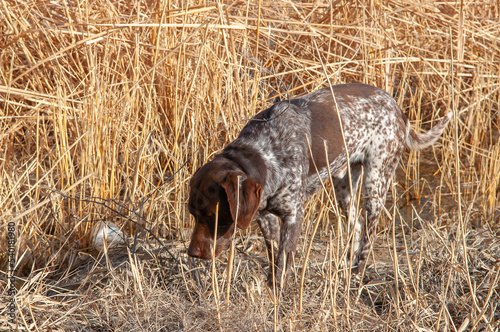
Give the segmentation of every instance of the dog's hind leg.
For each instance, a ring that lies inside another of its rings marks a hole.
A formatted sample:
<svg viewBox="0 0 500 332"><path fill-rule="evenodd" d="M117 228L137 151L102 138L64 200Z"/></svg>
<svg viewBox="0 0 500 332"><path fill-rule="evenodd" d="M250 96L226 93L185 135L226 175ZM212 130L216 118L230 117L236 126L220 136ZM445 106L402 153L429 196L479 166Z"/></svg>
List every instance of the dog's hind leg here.
<svg viewBox="0 0 500 332"><path fill-rule="evenodd" d="M332 180L337 201L341 208L344 216L349 223L349 227L350 249L347 253L347 262L349 263L351 255L351 251L355 258L361 244L361 238L364 226L364 218L357 213L358 204L357 197L358 188L362 172L362 165L359 163L354 163L351 166L350 178L351 176L351 187L349 184L349 175L348 171L342 178L333 178Z"/></svg>
<svg viewBox="0 0 500 332"><path fill-rule="evenodd" d="M373 158L367 158L364 163L364 179L363 183L364 205L366 216L366 226L360 241L358 251L353 266L353 272L358 273L363 271L367 258L372 246L376 239L376 234L381 212L384 207L387 192L393 175L401 156L404 147L402 145L396 148L384 157L384 154L378 154Z"/></svg>

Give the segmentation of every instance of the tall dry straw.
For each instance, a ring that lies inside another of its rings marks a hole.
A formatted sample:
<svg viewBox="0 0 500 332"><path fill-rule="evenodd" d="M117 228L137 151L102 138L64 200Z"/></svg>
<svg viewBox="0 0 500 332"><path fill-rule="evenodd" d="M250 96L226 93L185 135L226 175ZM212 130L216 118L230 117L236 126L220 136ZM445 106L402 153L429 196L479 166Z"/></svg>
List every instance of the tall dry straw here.
<svg viewBox="0 0 500 332"><path fill-rule="evenodd" d="M0 3L0 226L0 235L5 238L8 221L17 223L17 274L25 278L39 270L62 271L91 246L92 228L104 220L116 222L129 236L146 227L151 233L141 232L139 237L154 242L153 235L183 246L192 224L184 208L190 174L232 140L250 117L273 102L309 92L331 83L362 82L378 86L393 95L415 128L428 128L451 109L456 109L457 130L451 126L440 143L424 155L412 152L405 161L383 224L402 234L396 223L401 205L416 198L425 202L431 216L450 214L452 219L432 219L432 229L451 226L457 218L456 203L461 202L462 236L472 227L496 226L499 211L500 151L499 135L500 69L499 6L497 2L343 1L216 1L86 1L26 2L7 0ZM328 242L322 267L328 282L322 298L335 309L326 321L352 329L354 299L348 287L341 290L338 270L347 231L341 222L320 222L316 235ZM426 316L419 269L410 269L413 289L401 294L396 282L396 305L387 310L403 322L399 310L419 309L423 313L414 320L435 328L453 325L452 313ZM326 219L337 220L331 201L331 188L326 189L307 204L307 220ZM468 299L474 313L470 323L486 320L491 308ZM452 250L453 265L468 252ZM304 225L307 240L315 222ZM385 245L395 245L396 237L383 238ZM5 269L8 256L0 254L0 266ZM6 241L1 241L0 252L6 253ZM281 324L275 311L274 328ZM287 322L300 326L300 320L293 319ZM410 294L417 294L417 302L411 302Z"/></svg>

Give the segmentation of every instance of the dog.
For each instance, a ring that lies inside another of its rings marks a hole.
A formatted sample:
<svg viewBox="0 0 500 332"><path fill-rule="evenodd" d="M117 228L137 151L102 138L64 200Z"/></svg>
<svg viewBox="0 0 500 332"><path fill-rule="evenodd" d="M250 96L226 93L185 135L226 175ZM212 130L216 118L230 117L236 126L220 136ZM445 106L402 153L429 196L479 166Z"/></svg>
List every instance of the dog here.
<svg viewBox="0 0 500 332"><path fill-rule="evenodd" d="M379 88L362 84L341 84L322 89L298 98L279 102L251 118L237 138L209 162L199 168L191 178L188 207L195 219L195 225L187 252L189 256L204 259L210 259L229 247L236 229L246 229L254 218L258 222L266 243L268 256L274 267L269 270L268 285L282 289L297 245L304 215L303 205L306 199L321 188L323 181L331 177L336 199L349 223L349 228L352 233L351 249L354 254L351 264L354 274L363 270L371 246L375 240L377 226L391 179L405 147L416 150L430 146L440 137L452 116L451 111L426 133L418 134L410 127L409 121L389 94ZM357 213L356 194L362 173L364 213Z"/></svg>

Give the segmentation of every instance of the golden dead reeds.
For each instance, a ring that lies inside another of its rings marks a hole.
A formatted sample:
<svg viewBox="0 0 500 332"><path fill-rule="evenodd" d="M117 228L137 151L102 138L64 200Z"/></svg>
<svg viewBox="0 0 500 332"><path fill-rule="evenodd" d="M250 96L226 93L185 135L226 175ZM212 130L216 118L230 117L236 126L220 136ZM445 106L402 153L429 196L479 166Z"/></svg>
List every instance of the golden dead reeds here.
<svg viewBox="0 0 500 332"><path fill-rule="evenodd" d="M0 232L6 240L8 222L15 222L17 324L20 328L65 330L85 326L102 330L127 330L138 325L145 330L234 330L237 326L245 330L452 330L498 330L499 269L500 95L500 8L498 2L376 1L185 1L72 1L28 2L7 0L0 3ZM249 118L275 101L300 95L329 83L363 82L381 87L393 95L416 129L427 128L453 108L457 116L439 144L423 152L407 154L394 182L377 243L362 282L341 270L347 242L345 224L333 211L330 185L308 202L303 235L287 293L279 303L269 298L262 279L266 265L259 232L254 229L238 238L225 295L213 290L227 286L227 273L220 273L223 259L207 266L187 259L184 250L192 223L185 209L188 181L193 171L233 140ZM102 221L112 221L134 239L145 260L129 257L126 249L104 254L92 250L92 230ZM6 289L8 241L0 241L1 289ZM0 324L7 327L6 311L0 311ZM304 305L298 315L299 287ZM168 248L172 256L162 256L160 248ZM1 303L11 300L3 290ZM303 266L305 252L309 262Z"/></svg>

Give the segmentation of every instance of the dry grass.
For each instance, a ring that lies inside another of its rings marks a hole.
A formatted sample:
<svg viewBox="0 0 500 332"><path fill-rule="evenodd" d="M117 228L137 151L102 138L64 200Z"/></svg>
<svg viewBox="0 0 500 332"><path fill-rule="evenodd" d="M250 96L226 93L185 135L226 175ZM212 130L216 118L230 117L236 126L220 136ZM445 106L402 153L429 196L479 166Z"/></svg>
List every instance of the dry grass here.
<svg viewBox="0 0 500 332"><path fill-rule="evenodd" d="M79 330L83 331L176 330L309 330L498 331L500 322L500 234L499 219L500 145L499 141L500 65L500 6L498 2L338 1L238 1L232 2L182 1L1 1L0 5L0 235L7 240L7 223L16 223L16 326L20 330ZM275 101L324 87L330 79L333 84L357 81L379 86L393 95L416 128L426 128L452 108L458 113L441 143L423 153L407 154L398 171L369 266L361 280L338 269L345 243L345 222L338 220L328 199L331 189L319 193L308 202L303 234L286 294L279 302L272 301L262 281L267 269L262 241L256 226L237 240L231 280L226 274L226 254L213 266L186 258L185 247L192 222L185 210L187 183L193 171L234 138L248 118ZM130 247L100 253L92 249L92 230L103 221L114 221L130 238ZM8 241L0 241L1 304L9 303L6 278ZM316 221L319 225L306 268L302 298L299 293L305 253ZM8 327L7 309L0 309L0 330Z"/></svg>

